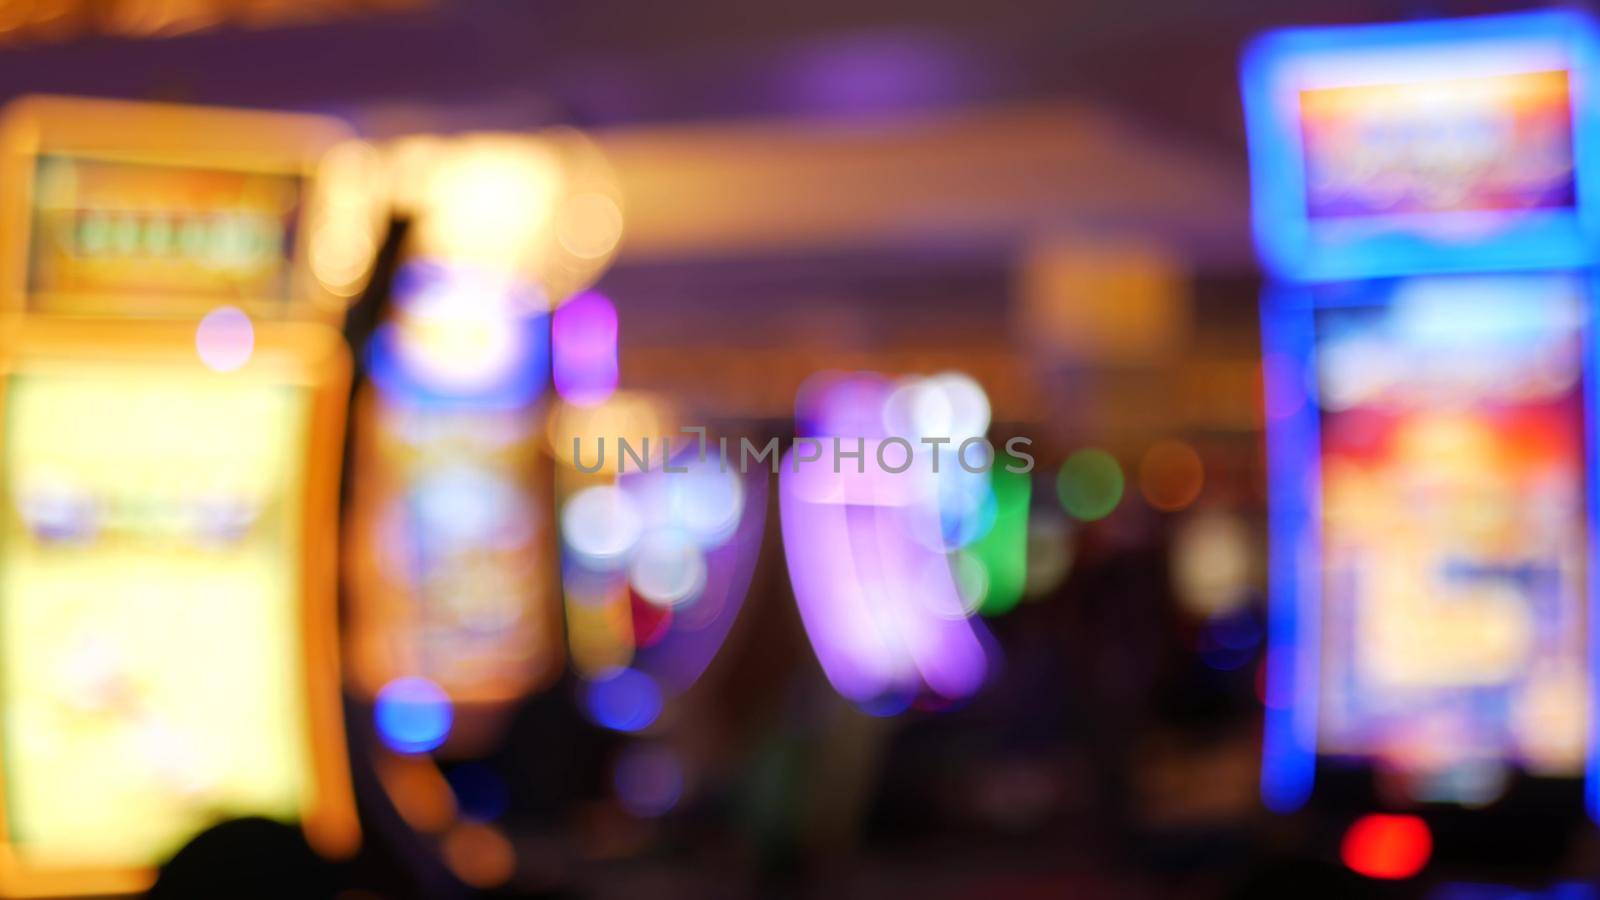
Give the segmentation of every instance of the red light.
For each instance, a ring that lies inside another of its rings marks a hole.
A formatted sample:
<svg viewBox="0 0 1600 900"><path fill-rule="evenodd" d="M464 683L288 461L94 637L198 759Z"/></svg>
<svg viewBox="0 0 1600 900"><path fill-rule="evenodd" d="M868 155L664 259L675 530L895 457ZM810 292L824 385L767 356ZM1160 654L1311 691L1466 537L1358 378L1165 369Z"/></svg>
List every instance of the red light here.
<svg viewBox="0 0 1600 900"><path fill-rule="evenodd" d="M1404 879L1416 875L1426 864L1432 852L1432 838L1428 827L1421 819L1414 816L1372 814L1357 819L1345 834L1341 847L1341 857L1347 867L1360 874L1374 879Z"/></svg>

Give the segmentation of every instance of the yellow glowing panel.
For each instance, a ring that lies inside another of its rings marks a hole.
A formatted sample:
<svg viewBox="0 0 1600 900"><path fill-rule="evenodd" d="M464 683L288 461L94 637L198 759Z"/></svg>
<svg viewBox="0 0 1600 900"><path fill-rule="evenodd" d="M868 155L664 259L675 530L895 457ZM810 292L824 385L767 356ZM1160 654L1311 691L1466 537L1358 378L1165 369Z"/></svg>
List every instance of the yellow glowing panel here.
<svg viewBox="0 0 1600 900"><path fill-rule="evenodd" d="M114 311L118 316L167 311L176 297L192 296L235 302L287 300L293 266L295 228L302 194L302 180L297 174L129 162L61 155L40 156L35 171L28 291L44 311Z"/></svg>
<svg viewBox="0 0 1600 900"><path fill-rule="evenodd" d="M323 188L316 176L323 154L348 136L342 124L326 117L232 109L55 97L26 97L7 104L0 126L0 307L35 314L122 318L198 318L220 302L235 305L263 318L333 319L373 247L373 211L365 190ZM322 244L322 267L346 292L335 298L310 269L311 244Z"/></svg>
<svg viewBox="0 0 1600 900"><path fill-rule="evenodd" d="M0 699L4 712L4 781L8 836L18 860L39 867L135 867L153 864L217 818L245 814L298 819L313 769L302 646L300 549L311 392L284 384L198 375L190 367L110 365L73 371L25 368L11 376L6 390L3 530L0 534Z"/></svg>

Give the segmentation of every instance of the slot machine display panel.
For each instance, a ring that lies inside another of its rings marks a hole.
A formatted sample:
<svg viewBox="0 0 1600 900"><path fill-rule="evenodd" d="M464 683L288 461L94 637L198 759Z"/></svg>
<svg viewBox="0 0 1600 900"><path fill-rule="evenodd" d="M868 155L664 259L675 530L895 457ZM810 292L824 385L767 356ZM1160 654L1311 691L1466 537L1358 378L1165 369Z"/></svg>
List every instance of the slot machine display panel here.
<svg viewBox="0 0 1600 900"><path fill-rule="evenodd" d="M3 119L0 273L0 845L0 896L132 894L149 885L156 866L198 832L225 818L258 815L301 824L315 848L337 856L360 841L345 753L338 666L336 506L350 359L332 322L339 306L309 273L306 211L318 202L313 176L322 153L344 135L337 123L317 117L51 97L18 100Z"/></svg>
<svg viewBox="0 0 1600 900"><path fill-rule="evenodd" d="M346 134L337 124L316 116L57 97L27 97L9 106L2 135L5 155L0 175L11 188L0 201L0 222L9 237L0 248L0 306L31 315L127 318L197 317L224 302L261 318L329 320L341 306L311 272L316 229L347 225L325 215L311 223L307 214L319 201L314 180L321 153Z"/></svg>
<svg viewBox="0 0 1600 900"><path fill-rule="evenodd" d="M1253 223L1261 260L1277 277L1294 281L1333 281L1429 273L1572 267L1593 264L1600 217L1591 198L1600 196L1600 170L1593 161L1600 138L1600 109L1590 100L1597 39L1589 19L1575 13L1543 12L1450 21L1286 30L1261 37L1245 53L1241 77L1251 155Z"/></svg>
<svg viewBox="0 0 1600 900"><path fill-rule="evenodd" d="M1591 724L1592 493L1590 283L1582 274L1441 276L1287 289L1269 296L1264 316L1271 501L1273 622L1268 665L1268 718L1263 790L1270 805L1291 809L1309 798L1317 769L1371 771L1410 802L1476 805L1492 802L1520 778L1576 781L1585 775Z"/></svg>

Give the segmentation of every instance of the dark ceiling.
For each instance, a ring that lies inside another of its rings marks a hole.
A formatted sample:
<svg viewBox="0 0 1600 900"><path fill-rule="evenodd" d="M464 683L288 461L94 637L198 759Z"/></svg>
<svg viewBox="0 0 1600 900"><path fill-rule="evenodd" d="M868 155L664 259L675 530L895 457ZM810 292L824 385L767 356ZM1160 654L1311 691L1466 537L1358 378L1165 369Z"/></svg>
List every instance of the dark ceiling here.
<svg viewBox="0 0 1600 900"><path fill-rule="evenodd" d="M314 109L344 113L371 131L533 126L557 121L596 125L770 116L875 117L969 105L1069 98L1094 101L1157 130L1235 151L1241 140L1233 74L1238 48L1252 33L1274 26L1473 14L1505 10L1518 4L1471 2L1411 3L1374 0L1318 0L1278 4L1236 0L1123 0L1098 3L944 0L813 0L791 3L732 0L650 3L622 0L439 0L425 12L368 16L332 24L253 31L228 27L185 37L144 40L97 37L0 53L0 82L9 93L44 91Z"/></svg>

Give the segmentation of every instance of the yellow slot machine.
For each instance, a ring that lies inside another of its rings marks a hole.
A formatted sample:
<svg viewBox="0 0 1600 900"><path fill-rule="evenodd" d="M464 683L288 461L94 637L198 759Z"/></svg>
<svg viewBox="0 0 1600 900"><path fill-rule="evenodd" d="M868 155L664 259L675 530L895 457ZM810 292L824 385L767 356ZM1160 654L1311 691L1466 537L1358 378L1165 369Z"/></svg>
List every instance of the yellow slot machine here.
<svg viewBox="0 0 1600 900"><path fill-rule="evenodd" d="M339 689L336 595L337 488L351 362L335 323L343 303L313 276L307 257L317 204L314 173L324 150L345 136L339 123L313 116L43 97L16 101L4 117L0 220L0 734L0 896L131 893L148 887L157 864L210 824L241 815L300 822L314 847L332 856L352 851L360 840L347 767Z"/></svg>

